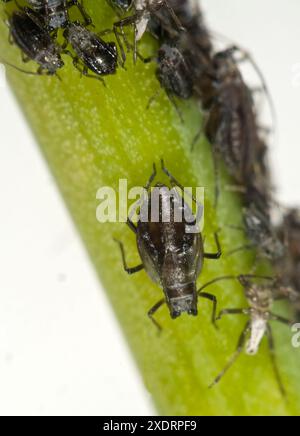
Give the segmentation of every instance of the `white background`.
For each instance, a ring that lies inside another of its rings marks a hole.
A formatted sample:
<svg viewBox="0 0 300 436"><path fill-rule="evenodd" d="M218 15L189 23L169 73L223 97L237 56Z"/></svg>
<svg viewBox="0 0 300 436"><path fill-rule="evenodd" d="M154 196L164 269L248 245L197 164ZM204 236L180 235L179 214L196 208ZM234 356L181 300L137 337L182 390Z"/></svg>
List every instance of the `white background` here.
<svg viewBox="0 0 300 436"><path fill-rule="evenodd" d="M0 196L1 200L0 257L0 414L60 414L135 415L156 413L126 346L120 330L96 277L46 166L13 98L7 89L0 87ZM293 69L300 71L300 0L202 0L210 27L227 36L252 52L266 77L274 99L278 116L279 137L272 151L279 198L286 204L300 203L300 179L299 175L300 155L300 124L299 119L300 83Z"/></svg>

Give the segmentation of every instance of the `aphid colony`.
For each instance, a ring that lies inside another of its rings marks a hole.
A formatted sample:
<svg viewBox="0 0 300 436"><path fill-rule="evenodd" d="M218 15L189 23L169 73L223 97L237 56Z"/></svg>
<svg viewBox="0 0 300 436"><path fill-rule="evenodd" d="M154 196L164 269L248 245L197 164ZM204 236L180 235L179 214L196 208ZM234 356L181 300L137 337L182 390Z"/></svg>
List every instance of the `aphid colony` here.
<svg viewBox="0 0 300 436"><path fill-rule="evenodd" d="M270 95L257 67L249 55L234 45L219 52L214 49L212 36L205 26L200 9L191 5L190 0L107 0L118 15L111 31L117 43L104 41L95 30L92 22L80 0L27 0L27 7L18 7L9 15L8 22L11 41L20 48L23 62L34 60L38 65L37 74L53 75L64 66L63 55L71 56L74 66L87 77L103 80L103 76L116 73L118 66L124 66L128 51L132 52L134 61L156 62L156 75L161 87L165 92L181 117L177 104L178 99L196 99L205 115L205 122L195 134L195 139L191 147L191 153L197 153L197 143L200 136L205 134L211 143L216 182L215 193L215 204L217 208L221 188L219 184L219 166L224 163L243 202L244 219L239 229L245 231L249 241L248 246L232 249L231 255L240 250L254 248L258 251L254 269L259 259L271 260L276 271L277 277L266 277L251 273L235 276L217 277L197 289L197 279L202 273L204 259L219 259L222 253L217 232L215 236L216 253L206 253L202 232L188 233L186 229L188 225L197 224L197 220L179 192L175 190L171 202L170 220L166 223L162 218L168 199L167 186L159 182L153 186L159 189L159 206L157 222L144 222L139 219L136 225L128 217L128 225L135 235L141 262L137 267L127 267L124 245L118 241L125 271L130 275L145 269L149 277L163 289L162 298L147 313L157 328L162 328L153 315L165 303L173 320L184 312L195 317L198 313L198 299L205 298L212 302L212 323L226 315L243 314L249 318L239 338L236 351L211 386L215 385L228 370L245 347L248 354L255 354L265 334L268 339L271 359L280 390L284 394L284 388L276 363L273 338L270 321L278 321L290 326L292 322L277 315L272 312L273 301L285 297L291 302L296 318L300 316L300 211L295 210L285 211L279 224L273 225L271 214L274 203L272 196L272 182L268 168L267 156L268 148L260 128L253 93L245 81L239 65L243 61L248 61L259 75L263 94ZM238 279L248 303L248 307L223 309L217 318L217 300L214 295L203 291L209 285ZM159 42L158 52L150 59L144 59L138 51L138 42L148 30ZM155 166L146 186L150 201L141 202L140 208L150 212L153 205L151 198L152 185L157 175ZM171 186L183 191L183 187L161 161L161 170L168 178ZM175 222L174 215L184 211L194 218L190 221ZM74 7L79 14L82 21L71 21L70 12ZM59 45L57 36L60 29L64 38L64 43ZM133 28L133 42L128 36L127 27Z"/></svg>

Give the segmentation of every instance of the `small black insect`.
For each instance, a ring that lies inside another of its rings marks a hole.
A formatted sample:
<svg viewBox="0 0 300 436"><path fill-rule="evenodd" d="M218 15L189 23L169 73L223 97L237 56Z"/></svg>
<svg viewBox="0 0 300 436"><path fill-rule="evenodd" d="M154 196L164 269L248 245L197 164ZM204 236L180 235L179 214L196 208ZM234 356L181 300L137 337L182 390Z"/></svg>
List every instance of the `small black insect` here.
<svg viewBox="0 0 300 436"><path fill-rule="evenodd" d="M256 197L249 198L247 203L243 209L243 217L244 227L232 227L238 230L245 232L249 240L249 244L237 248L229 252L228 255L231 255L243 250L247 250L256 249L258 253L258 258L268 259L272 261L276 261L285 257L285 247L272 222L270 217L270 213L266 202L264 205L258 200L261 199L260 194L256 191ZM252 191L252 196L254 195Z"/></svg>
<svg viewBox="0 0 300 436"><path fill-rule="evenodd" d="M274 340L271 327L269 321L277 321L291 327L295 323L271 312L274 300L282 298L282 294L294 293L293 289L285 287L277 278L249 275L241 275L236 277L232 276L219 277L206 284L201 288L202 290L211 285L217 282L225 280L238 280L241 285L244 289L245 295L249 305L247 308L241 308L225 309L220 312L218 319L226 315L248 315L250 318L240 336L238 342L236 351L232 356L224 368L209 387L212 387L217 384L234 363L243 350L246 344L246 353L249 355L254 355L258 352L259 346L264 336L267 335L269 345L270 355L274 371L281 393L285 396L285 391L277 366L275 354ZM247 343L246 342L248 334L251 334ZM256 283L261 279L264 283Z"/></svg>
<svg viewBox="0 0 300 436"><path fill-rule="evenodd" d="M91 20L85 10L83 6L82 1L76 0L26 0L32 8L42 16L44 16L45 24L49 30L54 30L65 27L69 21L69 9L75 5L79 11L84 19L85 25L91 24Z"/></svg>
<svg viewBox="0 0 300 436"><path fill-rule="evenodd" d="M181 120L182 120L182 116L176 102L175 97L182 99L189 99L193 94L193 81L191 75L191 71L187 61L174 42L168 43L166 42L159 48L157 58L155 58L158 66L156 72L156 76L160 84L162 89L164 89L169 99L175 108ZM160 90L149 100L148 108L155 99L156 99L160 91ZM154 59L150 58L148 59L144 59L144 62L148 62Z"/></svg>
<svg viewBox="0 0 300 436"><path fill-rule="evenodd" d="M94 78L103 81L102 76L114 74L116 71L118 63L118 55L116 45L114 42L106 42L93 32L87 29L79 22L68 23L68 25L64 32L64 37L66 41L64 45L64 49L70 44L77 55L73 59L74 66L83 74L87 77ZM89 70L95 74L89 74Z"/></svg>
<svg viewBox="0 0 300 436"><path fill-rule="evenodd" d="M44 27L43 21L40 18L36 13L28 8L26 10L14 11L8 21L10 32L10 40L18 46L21 50L23 63L32 60L38 63L39 67L36 73L25 72L29 74L43 74L52 75L57 73L57 70L63 67L64 63L61 57L62 49L54 40Z"/></svg>
<svg viewBox="0 0 300 436"><path fill-rule="evenodd" d="M217 234L215 234L217 253L205 253L201 232L191 233L187 232L187 227L197 222L189 207L174 188L171 192L165 184L157 183L154 187L154 192L159 194L156 198L159 208L156 221L138 219L137 226L128 218L128 226L136 234L137 247L143 263L131 269L127 266L123 244L119 242L125 271L130 275L144 269L152 280L161 286L165 296L149 310L148 315L160 330L160 326L153 317L155 313L163 304L167 304L172 318L176 318L184 312L196 316L198 297L210 300L213 304L212 322L215 318L217 301L215 296L197 291L196 286L196 281L202 270L204 259L220 259L221 251ZM149 201L143 201L140 209L146 211L149 217L154 208L154 198L151 192L151 186L156 176L156 169L154 164L154 171L145 188L148 194ZM162 170L168 177L173 187L183 188L164 166L162 161ZM181 223L175 220L176 215L182 217ZM186 220L187 215L193 219ZM167 212L168 219L164 220ZM183 214L183 210L189 214Z"/></svg>

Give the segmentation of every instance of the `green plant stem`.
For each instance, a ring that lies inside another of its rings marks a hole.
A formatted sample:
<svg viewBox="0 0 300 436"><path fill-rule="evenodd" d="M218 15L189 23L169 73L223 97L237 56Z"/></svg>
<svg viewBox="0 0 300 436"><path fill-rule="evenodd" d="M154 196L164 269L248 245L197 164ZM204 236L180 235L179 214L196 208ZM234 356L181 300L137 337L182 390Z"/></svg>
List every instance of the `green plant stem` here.
<svg viewBox="0 0 300 436"><path fill-rule="evenodd" d="M205 245L210 250L214 249L213 233L221 226L220 238L224 252L245 243L243 233L229 229L226 225L238 225L241 221L241 207L238 195L223 190L221 199L217 212L213 207L214 180L210 145L204 140L191 152L191 141L201 125L201 114L195 102L179 102L185 120L182 124L163 91L148 111L145 106L159 87L155 74L155 64L145 65L140 62L134 67L129 54L125 70L119 69L116 75L106 78L106 88L98 81L80 77L66 56L66 66L60 74L62 82L53 77L30 77L8 68L8 80L29 122L81 235L118 318L122 329L142 373L146 387L151 394L159 413L181 415L298 415L300 411L300 377L299 352L291 348L291 333L285 326L274 325L277 348L278 366L288 393L287 401L283 399L278 389L270 361L266 342L263 343L257 356L251 357L243 355L219 385L209 391L208 386L223 367L234 350L241 331L246 321L244 317L229 317L220 322L220 330L216 331L210 322L211 306L209 302L199 301L199 317L184 316L172 321L165 306L155 316L164 329L160 337L146 315L149 308L162 297L162 291L150 281L145 271L129 277L123 270L119 250L112 238L118 238L125 244L128 263L133 266L139 262L134 236L124 224L99 223L96 219L96 191L103 186L110 186L118 190L119 179L128 179L128 188L144 185L151 172L153 162L158 163L162 156L167 166L184 186L205 186ZM242 252L237 255L216 261L206 261L198 285L220 275L248 273L251 269L253 253ZM240 285L226 282L217 284L210 289L218 298L220 307L247 307ZM104 0L85 2L98 30L111 26L115 16ZM19 49L8 44L8 28L1 22L0 29L0 53L2 58L29 70L36 69L35 63L21 64ZM140 47L141 52L148 54L154 51L156 45L149 36ZM229 183L227 176L221 173L222 187Z"/></svg>

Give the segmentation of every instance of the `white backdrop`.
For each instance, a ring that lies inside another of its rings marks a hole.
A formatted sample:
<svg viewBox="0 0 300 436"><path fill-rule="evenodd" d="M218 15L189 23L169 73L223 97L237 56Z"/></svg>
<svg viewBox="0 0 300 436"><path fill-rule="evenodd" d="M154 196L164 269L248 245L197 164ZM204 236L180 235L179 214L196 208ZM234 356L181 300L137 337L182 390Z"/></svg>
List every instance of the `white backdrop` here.
<svg viewBox="0 0 300 436"><path fill-rule="evenodd" d="M110 307L96 277L46 166L15 102L9 91L0 86L0 192L1 202L0 255L0 414L63 414L134 415L155 413L149 395L144 388ZM279 121L279 138L272 151L273 160L280 199L288 204L300 202L299 158L300 132L298 121L300 101L300 0L202 0L210 26L250 50L266 76L274 99Z"/></svg>

